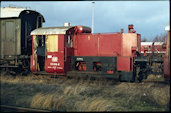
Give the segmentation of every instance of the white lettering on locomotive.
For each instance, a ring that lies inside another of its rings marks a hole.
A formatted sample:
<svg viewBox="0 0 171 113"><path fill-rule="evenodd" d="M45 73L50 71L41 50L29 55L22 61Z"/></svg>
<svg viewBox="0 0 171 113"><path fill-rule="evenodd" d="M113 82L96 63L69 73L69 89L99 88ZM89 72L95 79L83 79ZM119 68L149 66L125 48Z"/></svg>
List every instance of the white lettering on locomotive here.
<svg viewBox="0 0 171 113"><path fill-rule="evenodd" d="M79 58L75 59L78 61L83 61L83 58Z"/></svg>
<svg viewBox="0 0 171 113"><path fill-rule="evenodd" d="M60 63L50 63L50 65L56 66L60 66Z"/></svg>
<svg viewBox="0 0 171 113"><path fill-rule="evenodd" d="M58 57L52 57L52 62L58 62Z"/></svg>
<svg viewBox="0 0 171 113"><path fill-rule="evenodd" d="M49 55L46 57L51 58L52 58L52 55Z"/></svg>

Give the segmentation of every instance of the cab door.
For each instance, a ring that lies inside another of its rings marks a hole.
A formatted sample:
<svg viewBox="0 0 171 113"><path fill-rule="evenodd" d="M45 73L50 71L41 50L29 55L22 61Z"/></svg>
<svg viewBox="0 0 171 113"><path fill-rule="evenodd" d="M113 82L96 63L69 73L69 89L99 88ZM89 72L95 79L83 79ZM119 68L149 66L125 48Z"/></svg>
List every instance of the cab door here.
<svg viewBox="0 0 171 113"><path fill-rule="evenodd" d="M46 44L45 59L45 71L49 73L64 73L64 35L60 35L62 34L58 35L46 35Z"/></svg>

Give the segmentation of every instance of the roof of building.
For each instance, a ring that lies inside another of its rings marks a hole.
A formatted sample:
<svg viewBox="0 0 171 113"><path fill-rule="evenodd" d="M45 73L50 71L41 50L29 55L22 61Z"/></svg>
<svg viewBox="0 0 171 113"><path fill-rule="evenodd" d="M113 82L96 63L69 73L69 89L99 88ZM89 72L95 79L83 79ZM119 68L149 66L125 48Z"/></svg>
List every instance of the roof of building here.
<svg viewBox="0 0 171 113"><path fill-rule="evenodd" d="M13 18L14 17L19 18L20 14L24 11L28 12L31 11L38 13L43 17L43 22L45 22L44 17L38 12L37 11L25 8L17 7L1 7L0 11L1 13L0 14L0 18Z"/></svg>
<svg viewBox="0 0 171 113"><path fill-rule="evenodd" d="M166 31L170 31L170 21L169 21L165 28Z"/></svg>

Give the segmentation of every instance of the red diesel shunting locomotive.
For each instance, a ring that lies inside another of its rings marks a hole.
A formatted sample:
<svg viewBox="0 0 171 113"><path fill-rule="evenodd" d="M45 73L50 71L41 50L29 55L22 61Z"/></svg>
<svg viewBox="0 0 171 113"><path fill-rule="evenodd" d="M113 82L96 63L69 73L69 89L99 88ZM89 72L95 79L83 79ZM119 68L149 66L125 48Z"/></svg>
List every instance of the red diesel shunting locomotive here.
<svg viewBox="0 0 171 113"><path fill-rule="evenodd" d="M59 75L63 74L64 75L76 75L78 74L82 76L85 75L96 75L105 77L120 78L120 80L129 81L134 81L137 75L136 68L134 64L134 58L138 56L141 50L140 47L141 35L136 33L137 32L133 29L133 25L128 25L129 33L120 32L110 34L104 33L100 33L92 34L90 28L83 26L68 26L49 28L40 28L35 30L31 32L32 38L32 45L31 68L32 72L36 73L43 72ZM138 80L141 81L143 77L138 77Z"/></svg>

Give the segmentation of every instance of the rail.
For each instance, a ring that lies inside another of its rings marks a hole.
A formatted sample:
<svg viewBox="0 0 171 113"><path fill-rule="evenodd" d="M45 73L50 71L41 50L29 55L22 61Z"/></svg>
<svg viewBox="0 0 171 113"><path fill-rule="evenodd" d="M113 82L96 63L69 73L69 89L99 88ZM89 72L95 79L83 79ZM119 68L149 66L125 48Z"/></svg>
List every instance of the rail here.
<svg viewBox="0 0 171 113"><path fill-rule="evenodd" d="M4 105L0 105L1 109L0 111L3 112L13 112L11 111L20 112L50 112L52 111L44 110L34 109L30 108L26 108L13 106Z"/></svg>

